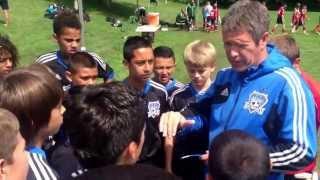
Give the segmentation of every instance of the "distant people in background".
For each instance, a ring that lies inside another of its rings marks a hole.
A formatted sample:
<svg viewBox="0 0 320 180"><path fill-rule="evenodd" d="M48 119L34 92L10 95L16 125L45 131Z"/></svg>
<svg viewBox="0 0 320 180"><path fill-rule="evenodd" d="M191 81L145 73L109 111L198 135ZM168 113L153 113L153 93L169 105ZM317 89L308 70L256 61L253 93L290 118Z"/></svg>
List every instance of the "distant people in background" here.
<svg viewBox="0 0 320 180"><path fill-rule="evenodd" d="M19 55L16 46L10 41L9 37L2 35L0 35L0 77L1 77L7 74L13 70L18 65L19 61Z"/></svg>
<svg viewBox="0 0 320 180"><path fill-rule="evenodd" d="M145 120L146 124L145 137L145 141L142 152L140 157L139 162L144 163L151 164L160 167L164 167L164 162L163 139L160 133L158 128L160 117L162 113L168 111L168 106L167 101L168 97L167 92L164 86L150 79L153 73L154 63L154 55L151 43L147 40L140 36L131 36L125 41L123 48L123 62L129 72L129 76L122 81L127 86L134 89L141 96L145 102L144 107L147 111L144 115Z"/></svg>
<svg viewBox="0 0 320 180"><path fill-rule="evenodd" d="M184 9L185 8L181 8L180 12L177 14L176 18L175 25L181 27L179 28L184 28L189 30L191 26L191 23L193 23L189 20L187 15Z"/></svg>
<svg viewBox="0 0 320 180"><path fill-rule="evenodd" d="M69 59L71 55L79 51L80 51L81 29L81 25L77 15L69 11L65 10L56 17L53 22L53 32L54 32L53 36L57 42L59 46L59 50L52 52L39 56L36 62L38 63L47 65L52 71L56 73L56 75L61 82L64 91L67 91L71 86L70 82L66 77L66 72L69 67ZM98 77L103 78L106 83L112 80L114 75L113 70L110 66L105 63L103 59L96 54L89 52L90 55L97 61L98 67Z"/></svg>
<svg viewBox="0 0 320 180"><path fill-rule="evenodd" d="M98 65L94 58L89 53L85 52L77 52L73 54L72 54L69 59L69 67L67 71L66 72L66 77L70 82L72 86L79 86L90 85L95 84L98 76Z"/></svg>
<svg viewBox="0 0 320 180"><path fill-rule="evenodd" d="M285 32L286 31L285 26L285 16L287 5L285 4L281 4L277 12L277 16L276 23L272 29L272 33L274 33L276 30L279 24L280 25L282 26L282 32Z"/></svg>
<svg viewBox="0 0 320 180"><path fill-rule="evenodd" d="M43 178L52 180L59 178L58 174L48 165L46 154L42 148L49 136L51 136L57 133L62 123L62 115L64 111L64 107L62 105L63 91L58 81L55 77L53 73L48 70L48 68L43 65L36 64L22 69L16 70L4 77L0 84L0 107L7 109L17 116L20 123L20 130L22 135L26 141L26 148L29 153L28 161L30 166L27 180Z"/></svg>
<svg viewBox="0 0 320 180"><path fill-rule="evenodd" d="M209 150L209 155L208 168L210 180L266 180L269 174L270 168L270 164L268 148L261 142L257 139L251 135L243 131L239 130L228 130L223 132L214 138L211 143Z"/></svg>
<svg viewBox="0 0 320 180"><path fill-rule="evenodd" d="M152 5L152 4L156 6L158 6L158 0L150 0L150 5Z"/></svg>
<svg viewBox="0 0 320 180"><path fill-rule="evenodd" d="M210 15L210 11L211 12L213 8L210 2L211 1L207 1L205 6L202 8L203 22L203 28L205 29L208 23L208 19Z"/></svg>
<svg viewBox="0 0 320 180"><path fill-rule="evenodd" d="M192 156L188 157L190 155L205 153L208 147L208 120L204 116L196 115L187 109L190 104L194 103L205 94L212 83L212 75L215 69L216 59L216 49L211 43L204 41L196 40L187 45L184 51L184 62L191 82L185 85L185 86L174 91L169 99L170 109L171 111L181 111L186 118L194 120L194 124L181 130L175 137L174 139L170 138L165 138L166 164L166 170L170 172L172 171L179 176L180 176L185 180L204 179L205 175L205 167L203 162L196 156L196 158Z"/></svg>
<svg viewBox="0 0 320 180"><path fill-rule="evenodd" d="M220 11L219 11L217 2L216 1L213 5L213 8L210 13L209 18L210 21L209 24L210 22L209 31L211 30L215 30L214 31L218 30L218 26L221 22Z"/></svg>
<svg viewBox="0 0 320 180"><path fill-rule="evenodd" d="M191 31L195 29L196 25L196 10L197 6L196 5L195 0L189 0L189 1L186 7L186 11L188 18L188 19L191 23L191 25L189 29L190 31L191 29Z"/></svg>
<svg viewBox="0 0 320 180"><path fill-rule="evenodd" d="M303 5L302 8L299 9L299 13L298 14L300 15L297 15L297 18L299 18L297 23L294 24L292 28L292 31L293 33L297 31L300 26L302 26L303 30L304 35L305 34L309 34L307 33L306 24L307 19L308 21L307 9L307 5Z"/></svg>
<svg viewBox="0 0 320 180"><path fill-rule="evenodd" d="M318 24L316 25L313 31L317 34L320 35L320 15L319 17Z"/></svg>
<svg viewBox="0 0 320 180"><path fill-rule="evenodd" d="M170 96L172 92L184 86L182 83L174 79L173 76L176 66L175 55L173 51L170 47L164 46L159 46L154 49L154 57L155 55L154 62L154 76L153 80L158 83L162 84L166 89L169 96Z"/></svg>
<svg viewBox="0 0 320 180"><path fill-rule="evenodd" d="M26 180L28 171L28 160L27 153L25 150L25 141L21 134L19 130L20 129L19 122L15 116L12 113L5 109L0 108L0 135L1 133L0 140L0 180Z"/></svg>
<svg viewBox="0 0 320 180"><path fill-rule="evenodd" d="M8 0L0 0L0 5L3 11L5 21L4 19L4 26L7 27L9 23L9 5Z"/></svg>
<svg viewBox="0 0 320 180"><path fill-rule="evenodd" d="M292 28L291 32L295 32L296 27L299 26L301 14L301 3L298 2L294 8L291 20L291 24Z"/></svg>

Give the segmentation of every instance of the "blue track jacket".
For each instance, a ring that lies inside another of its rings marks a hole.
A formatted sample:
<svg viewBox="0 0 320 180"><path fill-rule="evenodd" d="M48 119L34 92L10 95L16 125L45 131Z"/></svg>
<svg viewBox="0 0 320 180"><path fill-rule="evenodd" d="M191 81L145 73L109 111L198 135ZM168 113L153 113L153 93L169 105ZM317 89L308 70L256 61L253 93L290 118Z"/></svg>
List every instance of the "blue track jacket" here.
<svg viewBox="0 0 320 180"><path fill-rule="evenodd" d="M273 172L280 172L300 169L314 160L317 151L315 119L315 108L313 98L309 89L298 73L293 69L289 60L285 57L272 45L268 45L268 57L259 66L251 67L245 72L239 73L230 68L219 71L217 75L214 83L207 92L208 93L193 106L197 112L208 116L210 125L209 139L211 140L220 133L225 130L236 129L241 129L258 138L270 147L270 156ZM274 173L273 179L283 179L282 174Z"/></svg>

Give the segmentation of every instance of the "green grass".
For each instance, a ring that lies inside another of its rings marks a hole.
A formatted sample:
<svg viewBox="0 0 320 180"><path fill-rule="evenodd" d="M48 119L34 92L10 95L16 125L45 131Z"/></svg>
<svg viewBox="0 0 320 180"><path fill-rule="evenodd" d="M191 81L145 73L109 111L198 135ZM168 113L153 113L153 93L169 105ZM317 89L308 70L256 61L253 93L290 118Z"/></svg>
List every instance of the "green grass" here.
<svg viewBox="0 0 320 180"><path fill-rule="evenodd" d="M85 6L90 14L92 21L85 25L85 44L88 50L94 51L106 59L111 66L115 69L117 79L121 80L128 74L122 63L122 46L125 40L124 37L132 35L139 35L135 31L136 25L128 22L129 15L133 15L136 4L136 0L115 0L111 8L107 8L98 3L97 0L85 1ZM52 37L52 21L43 17L44 11L52 0L15 0L10 1L11 13L11 24L6 28L0 24L0 32L4 34L8 34L20 51L21 65L26 65L32 63L36 57L46 52L55 50L58 47ZM173 48L176 54L177 63L176 76L180 81L184 82L188 81L182 59L184 47L190 42L197 39L206 40L211 42L216 46L218 54L218 69L228 65L224 51L220 32L214 32L208 33L200 31L188 32L173 28L169 28L169 32L157 32L156 35L154 46L163 45L167 45ZM293 35L296 39L301 49L302 64L304 69L313 75L316 79L320 80L319 56L320 54L320 36L310 32L310 35L306 36L301 31ZM185 7L185 4L174 2L169 0L167 5L161 2L165 0L160 0L159 6L155 7L150 7L146 10L160 12L160 19L173 23L176 15L180 9ZM105 22L105 16L115 16L120 18L124 24L124 31L111 27L109 23ZM318 21L320 12L309 12L309 20L307 24L308 31L312 30ZM275 23L276 11L271 11L271 25ZM289 24L292 12L287 12L286 17L287 27ZM55 2L63 2L68 5L72 4L72 0L55 0ZM198 9L198 26L201 27L201 19L200 9ZM148 7L148 0L140 0L140 4ZM220 10L223 16L226 10Z"/></svg>

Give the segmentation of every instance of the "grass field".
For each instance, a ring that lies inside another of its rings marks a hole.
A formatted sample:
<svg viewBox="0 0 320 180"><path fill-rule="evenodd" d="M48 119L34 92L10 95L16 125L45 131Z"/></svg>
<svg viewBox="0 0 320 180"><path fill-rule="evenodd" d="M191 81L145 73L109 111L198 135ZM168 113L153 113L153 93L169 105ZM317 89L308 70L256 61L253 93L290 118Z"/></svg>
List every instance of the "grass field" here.
<svg viewBox="0 0 320 180"><path fill-rule="evenodd" d="M133 15L134 10L136 7L136 0L114 0L111 8L107 8L96 2L97 0L85 1L85 7L89 13L92 21L85 25L85 44L88 50L94 51L106 59L111 66L115 69L117 79L121 80L128 74L122 63L122 46L126 36L137 35L135 31L136 24L130 24L128 21L129 16ZM21 65L31 64L37 56L46 52L55 50L57 48L52 36L52 24L51 20L44 18L43 14L49 3L55 0L10 0L11 14L11 24L6 28L0 24L0 32L3 34L8 34L20 51L21 61ZM216 46L218 53L218 69L228 65L224 52L220 32L207 33L202 31L187 32L174 28L169 28L169 32L157 32L156 35L154 46L163 45L167 45L173 48L176 54L177 62L177 68L175 76L181 81L186 82L188 81L182 61L182 53L186 44L196 39L208 40ZM319 64L320 56L320 36L310 32L310 35L304 35L301 31L293 34L301 48L302 65L305 70L313 75L316 79L320 80L320 68ZM160 12L160 19L173 23L176 15L181 8L185 7L185 4L173 2L169 0L167 5L161 0L159 6L155 7L148 7L147 11L155 11ZM123 32L119 29L111 27L109 23L105 22L105 16L114 16L120 18L123 22ZM320 14L319 12L309 12L309 19L307 26L309 31L314 28L318 21ZM270 11L271 21L272 25L275 21L275 11ZM72 0L57 0L54 2L62 2L67 5L71 4ZM292 12L287 12L286 19L288 27ZM200 9L198 9L198 26L201 27L201 19ZM140 0L141 5L148 6L148 0ZM226 10L220 10L223 16Z"/></svg>

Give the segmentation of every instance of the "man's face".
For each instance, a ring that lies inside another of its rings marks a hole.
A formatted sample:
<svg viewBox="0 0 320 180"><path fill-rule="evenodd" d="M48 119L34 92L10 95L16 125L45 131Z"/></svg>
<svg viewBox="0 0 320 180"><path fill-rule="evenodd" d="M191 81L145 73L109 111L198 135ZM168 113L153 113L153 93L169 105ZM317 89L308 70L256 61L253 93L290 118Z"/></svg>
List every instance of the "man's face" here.
<svg viewBox="0 0 320 180"><path fill-rule="evenodd" d="M83 85L91 85L96 83L96 80L98 76L98 71L97 67L92 68L84 67L79 67L81 68L77 68L76 72L71 73L69 72L67 72L71 74L67 75L69 80L71 81L72 85L76 86Z"/></svg>
<svg viewBox="0 0 320 180"><path fill-rule="evenodd" d="M156 81L162 83L160 84L166 85L170 80L175 69L175 62L173 58L156 57L154 63L154 73Z"/></svg>
<svg viewBox="0 0 320 180"><path fill-rule="evenodd" d="M264 52L263 50L266 48L266 43L264 37L263 39L259 41L258 45L256 44L249 33L245 31L240 31L242 32L224 32L222 33L225 51L229 62L232 67L235 71L242 72L247 70L250 66L255 65L259 65L262 60L261 57Z"/></svg>
<svg viewBox="0 0 320 180"><path fill-rule="evenodd" d="M67 28L63 28L62 32L59 34L55 34L54 37L56 40L59 46L61 52L66 55L70 55L73 54L79 50L80 48L81 33L80 29L71 28L65 27Z"/></svg>
<svg viewBox="0 0 320 180"><path fill-rule="evenodd" d="M12 71L13 67L12 57L11 53L5 50L4 49L3 54L0 55L0 76L2 76L6 74L7 74Z"/></svg>
<svg viewBox="0 0 320 180"><path fill-rule="evenodd" d="M129 70L129 77L135 80L135 81L144 83L148 81L150 78L153 72L154 60L153 49L150 47L146 47L148 48L141 48L134 50L133 54L133 58L129 61L127 61L125 62Z"/></svg>

